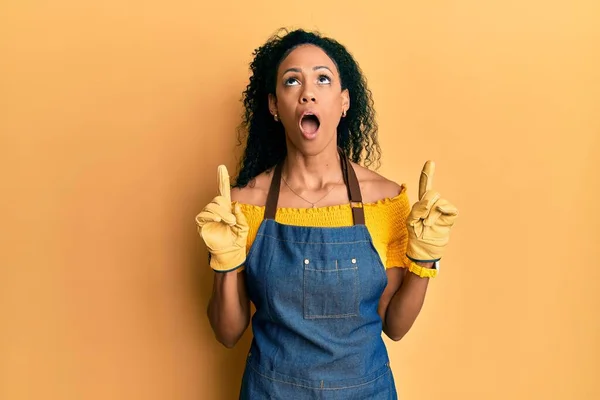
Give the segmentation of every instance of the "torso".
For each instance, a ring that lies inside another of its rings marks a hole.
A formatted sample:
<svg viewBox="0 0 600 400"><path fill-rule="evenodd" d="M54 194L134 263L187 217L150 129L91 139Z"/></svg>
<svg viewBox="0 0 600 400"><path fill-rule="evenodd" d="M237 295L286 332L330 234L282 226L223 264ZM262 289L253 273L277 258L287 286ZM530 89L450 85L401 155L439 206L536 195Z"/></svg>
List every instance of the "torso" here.
<svg viewBox="0 0 600 400"><path fill-rule="evenodd" d="M350 162L356 173L364 203L374 203L383 199L396 197L403 188L395 182L389 180L377 173L355 163ZM231 188L232 201L261 207L265 206L271 182L274 168L260 174L250 181L248 185L242 188ZM380 300L379 311L380 316L384 321L387 307L392 297L401 285L405 271L405 268L391 268L387 270L388 284ZM277 207L284 208L308 208L312 206L296 196L282 183ZM344 182L339 182L329 195L321 202L316 205L320 207L344 204L348 204L348 194ZM305 197L312 199L318 199L331 187L327 187L320 193L304 193Z"/></svg>
<svg viewBox="0 0 600 400"><path fill-rule="evenodd" d="M253 340L247 359L240 398L360 398L383 399L395 398L395 388L386 347L381 334L383 320L380 313L380 300L387 287L388 280L384 266L365 224L363 209L353 212L354 224L347 226L315 227L283 224L275 221L275 208L308 208L306 203L283 184L279 187L279 175L269 172L260 175L246 188L232 191L232 200L261 207L269 200L255 240L246 260L245 271L249 297L257 309L252 317ZM349 189L343 183L326 185L313 193L303 192L306 197L329 195L318 207L348 204L348 190L355 202L360 196L365 204L398 195L402 188L376 174L354 165L348 170L342 160L342 171L356 171L346 175ZM275 175L277 184L270 186Z"/></svg>

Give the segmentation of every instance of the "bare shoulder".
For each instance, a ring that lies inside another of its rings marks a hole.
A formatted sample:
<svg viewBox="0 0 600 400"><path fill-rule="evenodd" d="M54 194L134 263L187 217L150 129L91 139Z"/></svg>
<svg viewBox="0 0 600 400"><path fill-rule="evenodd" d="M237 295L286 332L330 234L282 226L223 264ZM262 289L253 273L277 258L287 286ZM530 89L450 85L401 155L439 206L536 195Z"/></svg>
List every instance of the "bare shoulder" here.
<svg viewBox="0 0 600 400"><path fill-rule="evenodd" d="M271 181L273 171L269 170L262 173L253 179L244 187L235 187L231 189L231 195L232 201L250 205L263 206L265 205Z"/></svg>
<svg viewBox="0 0 600 400"><path fill-rule="evenodd" d="M376 172L352 162L352 165L356 173L361 189L364 204L365 203L371 203L388 198L392 198L397 196L401 193L403 186L393 181L388 179Z"/></svg>

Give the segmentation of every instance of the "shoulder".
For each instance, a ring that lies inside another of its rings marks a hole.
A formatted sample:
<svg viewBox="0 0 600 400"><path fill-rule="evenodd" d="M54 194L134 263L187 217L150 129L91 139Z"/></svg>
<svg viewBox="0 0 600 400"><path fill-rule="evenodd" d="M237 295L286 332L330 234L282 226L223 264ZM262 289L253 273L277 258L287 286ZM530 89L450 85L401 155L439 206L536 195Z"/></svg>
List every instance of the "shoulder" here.
<svg viewBox="0 0 600 400"><path fill-rule="evenodd" d="M245 204L259 206L265 206L267 197L270 186L273 171L272 169L264 172L254 178L244 187L233 187L231 190L231 195L232 201Z"/></svg>
<svg viewBox="0 0 600 400"><path fill-rule="evenodd" d="M401 185L393 181L388 179L376 172L352 162L352 166L356 173L360 186L364 203L374 203L381 200L394 198L401 194L405 189L404 185Z"/></svg>

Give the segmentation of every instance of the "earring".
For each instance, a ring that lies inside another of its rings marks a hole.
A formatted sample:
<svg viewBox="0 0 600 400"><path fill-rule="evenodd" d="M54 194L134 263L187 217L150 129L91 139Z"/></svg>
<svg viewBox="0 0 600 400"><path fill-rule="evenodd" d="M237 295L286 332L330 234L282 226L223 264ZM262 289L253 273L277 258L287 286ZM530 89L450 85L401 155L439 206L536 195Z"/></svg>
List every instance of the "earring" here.
<svg viewBox="0 0 600 400"><path fill-rule="evenodd" d="M278 114L274 114L274 119L275 121L279 121L278 116Z"/></svg>
<svg viewBox="0 0 600 400"><path fill-rule="evenodd" d="M346 110L343 110L342 117L344 117L345 119L346 115Z"/></svg>

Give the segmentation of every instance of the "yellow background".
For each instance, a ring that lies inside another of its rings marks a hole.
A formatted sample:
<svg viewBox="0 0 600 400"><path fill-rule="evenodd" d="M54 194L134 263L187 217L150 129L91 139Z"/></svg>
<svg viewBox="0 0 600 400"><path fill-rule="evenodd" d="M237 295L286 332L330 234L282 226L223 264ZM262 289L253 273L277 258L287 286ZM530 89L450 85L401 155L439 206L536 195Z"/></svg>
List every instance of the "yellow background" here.
<svg viewBox="0 0 600 400"><path fill-rule="evenodd" d="M58 0L53 2L5 0L0 6L0 138L2 234L0 258L0 399L235 399L251 332L231 351L216 343L204 314L212 283L205 250L195 230L194 216L216 193L216 166L223 162L234 172L238 153L235 130L241 113L240 97L247 80L252 51L280 26L317 28L348 46L364 69L374 94L384 155L381 174L407 185L413 202L423 161L430 158L437 162L435 187L462 210L438 278L432 282L423 312L410 333L399 343L388 342L401 399L598 399L600 358L598 208L600 152L600 4L596 1L447 1L390 3L354 1L305 2L97 1Z"/></svg>

